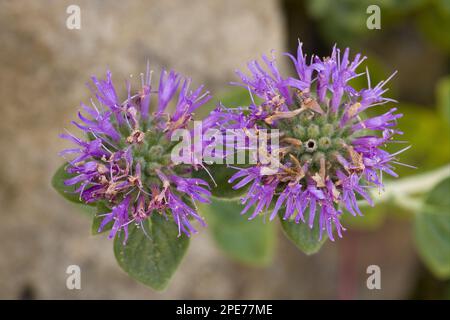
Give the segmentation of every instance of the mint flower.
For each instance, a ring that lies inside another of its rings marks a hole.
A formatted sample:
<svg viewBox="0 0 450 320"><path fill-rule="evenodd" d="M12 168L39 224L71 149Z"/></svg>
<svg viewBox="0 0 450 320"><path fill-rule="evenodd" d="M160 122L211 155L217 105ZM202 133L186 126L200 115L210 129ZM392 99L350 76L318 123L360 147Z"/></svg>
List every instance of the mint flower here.
<svg viewBox="0 0 450 320"><path fill-rule="evenodd" d="M203 227L206 222L198 215L195 205L196 201L209 203L210 194L208 183L200 179L192 178L192 172L198 169L198 165L175 164L171 160L170 153L176 142L170 142L171 134L178 129L186 129L192 120L194 111L203 105L210 99L210 95L201 86L193 91L189 89L191 80L183 77L173 71L161 73L158 87L154 88L151 82L151 73L148 65L146 73L141 75L141 85L139 90L132 91L130 83L126 85L127 97L123 102L119 98L109 70L104 81L93 77L90 87L96 101L92 100L92 107L81 103L81 110L78 114L80 122L71 122L85 134L85 138L79 138L69 132L60 136L74 143L75 147L61 152L62 156L73 155L65 170L74 177L63 182L69 186L77 186L76 192L84 203L103 202L111 211L104 215L99 230L100 233L108 223L114 223L108 237L114 238L118 232L124 232L124 243L128 236L128 225L134 223L142 226L142 222L153 214L160 214L173 219L178 226L179 236L182 232L189 236L196 231L191 220L197 220ZM171 114L169 108L174 110Z"/></svg>
<svg viewBox="0 0 450 320"><path fill-rule="evenodd" d="M248 186L247 194L242 198L245 213L253 207L250 220L263 213L268 214L271 221L280 213L285 220L290 219L298 223L307 223L312 229L315 219L319 219L320 236L324 230L333 241L333 229L341 238L344 228L339 221L344 209L353 215L361 215L357 200L363 199L373 206L367 189L374 187L383 188L382 178L384 173L397 177L392 164L400 164L395 157L404 150L391 154L382 149L386 144L392 142L395 134L402 134L395 128L397 119L402 116L395 107L378 116L366 117L363 112L369 109L381 109L383 105L396 101L383 96L387 90L386 85L395 74L372 88L368 71L357 75L356 70L365 59L359 54L350 59L348 47L342 54L338 48L334 47L330 56L322 59L313 55L308 61L299 42L297 57L286 54L293 62L297 75L293 77L283 77L278 69L274 58L262 57L265 66L254 60L248 63L249 75L236 71L242 81L238 85L249 89L253 104L235 109L222 108L222 122L232 128L241 127L249 129L279 129L280 147L268 149L272 156L280 160L276 170L258 160L256 165L239 169L230 180L235 190ZM368 88L359 91L350 86L349 81L362 75L367 75Z"/></svg>

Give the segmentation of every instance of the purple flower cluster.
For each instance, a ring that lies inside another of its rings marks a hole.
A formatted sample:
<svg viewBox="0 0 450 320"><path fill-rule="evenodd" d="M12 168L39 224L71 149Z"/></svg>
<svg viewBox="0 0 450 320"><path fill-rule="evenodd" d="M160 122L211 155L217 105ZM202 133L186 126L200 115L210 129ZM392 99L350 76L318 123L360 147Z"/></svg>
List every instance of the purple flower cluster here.
<svg viewBox="0 0 450 320"><path fill-rule="evenodd" d="M335 46L330 56L322 59L316 56L307 59L299 42L297 57L286 54L293 62L297 75L293 77L283 77L276 65L274 57L262 56L263 65L256 61L248 62L249 75L236 71L242 82L234 83L249 89L253 103L248 106L235 109L222 108L221 122L233 127L261 130L279 129L280 147L271 151L280 163L276 171L259 161L253 166L239 169L230 180L235 190L248 186L247 194L241 200L245 206L243 213L252 208L251 219L262 213L270 213L270 220L281 214L284 219L307 223L312 229L317 216L321 237L324 230L333 241L333 229L341 237L344 229L339 220L344 208L353 215L362 215L356 201L364 199L373 205L366 188L373 187L383 188L382 178L383 172L396 177L391 164L398 163L394 157L401 151L391 154L381 148L387 143L392 142L393 136L402 133L395 129L396 121L401 115L393 108L381 115L367 118L363 112L371 108L395 101L382 96L387 90L384 86L392 77L372 87L370 81L368 71L358 74L356 70L365 59L359 53L352 59L347 48L343 53ZM356 90L348 82L362 75L367 75L368 89Z"/></svg>
<svg viewBox="0 0 450 320"><path fill-rule="evenodd" d="M63 156L72 154L65 171L74 176L64 182L69 186L75 186L81 200L86 203L103 202L111 211L105 214L99 229L100 233L109 222L113 224L108 237L113 238L119 231L123 231L125 242L128 236L128 227L130 223L140 224L154 213L172 217L180 231L188 235L197 232L191 222L196 219L202 226L206 224L196 211L195 201L208 203L211 195L208 184L200 179L192 178L192 171L198 169L196 165L176 164L171 161L170 152L176 143L170 141L170 136L175 130L187 128L195 110L206 103L210 98L209 92L203 92L203 85L192 92L189 88L191 80L183 77L172 71L161 73L158 87L154 88L151 82L151 73L148 65L146 73L141 75L141 89L132 93L131 84L127 82L127 99L120 101L109 71L104 81L92 76L92 82L89 86L95 98L91 100L93 106L81 105L82 112L78 112L79 122L71 122L84 133L85 138L79 138L69 132L60 136L74 143L75 147L61 152ZM169 113L170 107L175 112ZM154 105L152 113L150 106Z"/></svg>

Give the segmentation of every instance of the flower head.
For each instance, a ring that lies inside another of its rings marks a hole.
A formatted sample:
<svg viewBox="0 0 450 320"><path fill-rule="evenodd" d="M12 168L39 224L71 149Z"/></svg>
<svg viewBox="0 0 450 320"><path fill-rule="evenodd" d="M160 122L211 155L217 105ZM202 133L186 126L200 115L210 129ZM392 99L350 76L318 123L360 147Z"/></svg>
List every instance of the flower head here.
<svg viewBox="0 0 450 320"><path fill-rule="evenodd" d="M341 238L343 228L339 219L345 209L353 215L362 215L356 200L365 199L372 205L367 189L374 186L381 188L383 172L396 177L392 166L398 153L390 154L381 148L402 132L395 129L397 119L402 116L393 108L379 116L367 117L362 113L367 109L396 101L382 96L387 90L385 86L389 79L371 87L368 71L358 75L356 69L366 59L359 54L352 58L347 48L342 55L340 49L334 47L330 56L322 59L316 56L307 59L299 42L297 57L286 54L292 61L297 74L293 77L283 77L277 67L275 58L262 57L265 66L256 61L248 63L249 75L237 71L242 82L236 83L250 90L252 104L241 108L222 110L222 123L226 123L231 127L242 126L248 129L277 129L280 140L279 147L268 150L280 161L276 170L259 161L255 165L239 169L230 180L235 190L249 185L247 195L241 199L245 207L243 213L253 207L250 219L264 212L270 214L270 220L280 215L285 219L291 219L298 223L306 223L312 228L315 220L319 219L320 235L325 230L332 241L334 229ZM368 88L356 91L349 83L350 79L367 74Z"/></svg>
<svg viewBox="0 0 450 320"><path fill-rule="evenodd" d="M184 78L173 71L161 73L158 87L154 88L151 82L151 73L148 64L146 73L141 75L141 88L133 92L130 83L127 83L127 99L120 101L109 71L104 81L92 76L92 82L89 86L97 102L92 99L92 107L81 103L81 110L78 114L79 120L71 122L85 133L85 138L79 138L69 132L60 136L74 143L75 147L61 152L62 155L73 155L66 169L73 177L65 181L65 185L75 185L81 200L86 203L104 202L111 211L105 214L99 229L100 233L108 223L114 222L108 237L113 238L120 231L124 232L126 241L128 234L128 225L132 223L140 224L152 215L159 213L172 218L178 226L179 230L189 236L196 231L192 224L192 220L196 220L202 225L206 224L196 211L195 201L209 202L210 194L208 183L202 180L190 177L193 171L198 169L195 165L173 163L170 156L175 143L170 140L171 134L178 129L187 129L195 110L207 102L210 98L209 92L204 92L202 86L195 90L189 90L191 79ZM175 111L169 113L169 107Z"/></svg>

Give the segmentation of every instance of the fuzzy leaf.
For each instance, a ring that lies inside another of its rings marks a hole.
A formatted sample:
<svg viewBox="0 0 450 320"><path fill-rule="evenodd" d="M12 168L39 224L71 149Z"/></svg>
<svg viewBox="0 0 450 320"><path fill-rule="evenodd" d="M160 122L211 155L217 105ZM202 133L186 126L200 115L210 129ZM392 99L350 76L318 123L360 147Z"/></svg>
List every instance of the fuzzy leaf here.
<svg viewBox="0 0 450 320"><path fill-rule="evenodd" d="M107 207L104 202L98 202L96 207L95 210L95 215L93 216L91 228L91 233L92 235L96 235L104 233L112 229L112 227L115 221L111 221L105 225L101 232L98 231L101 223L104 218L103 214L111 212L111 208Z"/></svg>
<svg viewBox="0 0 450 320"><path fill-rule="evenodd" d="M200 207L201 213L205 215L209 229L218 247L233 259L242 263L257 266L261 266L268 265L272 261L275 245L275 231L273 223L263 221L263 217L258 217L251 221L248 221L247 217L240 214L242 207L238 202L214 199L211 205L203 205Z"/></svg>
<svg viewBox="0 0 450 320"><path fill-rule="evenodd" d="M97 210L95 206L92 205L82 204L81 203L75 206L80 209L81 209L82 212L90 216L91 217L95 215Z"/></svg>
<svg viewBox="0 0 450 320"><path fill-rule="evenodd" d="M63 197L71 202L79 204L82 203L79 198L79 194L75 192L77 186L65 186L64 181L71 178L75 176L75 175L70 174L65 171L65 167L68 165L66 163L59 167L53 176L51 183L54 189Z"/></svg>
<svg viewBox="0 0 450 320"><path fill-rule="evenodd" d="M285 235L289 239L303 252L308 255L318 252L321 247L327 239L326 231L322 235L322 239L319 240L319 220L317 216L314 223L312 230L306 223L299 222L298 224L291 220L285 220L280 217L281 225ZM308 221L309 217L309 213L305 213L305 221Z"/></svg>
<svg viewBox="0 0 450 320"><path fill-rule="evenodd" d="M420 255L425 263L435 275L441 278L450 278L450 186L450 178L446 178L436 186L433 189L428 195L425 201L421 212L417 213L415 220L415 238L418 251Z"/></svg>
<svg viewBox="0 0 450 320"><path fill-rule="evenodd" d="M70 178L74 177L74 175L69 174L65 171L66 163L60 166L53 176L51 182L52 187L64 198L72 203L76 204L79 209L84 213L88 214L92 216L96 213L95 203L90 204L86 204L80 200L78 193L75 193L77 186L65 186L64 181Z"/></svg>
<svg viewBox="0 0 450 320"><path fill-rule="evenodd" d="M126 244L123 244L123 232L114 239L114 253L120 267L133 278L140 282L157 290L161 290L165 289L179 265L187 250L189 243L189 239L184 235L178 236L178 229L175 223L167 220L159 214L153 214L150 219L145 220L144 226L148 237L144 234L142 229L134 224L129 224L129 236Z"/></svg>
<svg viewBox="0 0 450 320"><path fill-rule="evenodd" d="M212 176L217 185L216 187L211 178L208 174L205 169L200 169L194 172L193 177L200 178L209 183L211 187L211 192L214 197L221 199L235 199L237 198L246 192L246 188L241 188L237 190L232 189L232 185L228 181L231 177L236 171L235 169L229 168L224 164L214 164L210 165L205 166Z"/></svg>

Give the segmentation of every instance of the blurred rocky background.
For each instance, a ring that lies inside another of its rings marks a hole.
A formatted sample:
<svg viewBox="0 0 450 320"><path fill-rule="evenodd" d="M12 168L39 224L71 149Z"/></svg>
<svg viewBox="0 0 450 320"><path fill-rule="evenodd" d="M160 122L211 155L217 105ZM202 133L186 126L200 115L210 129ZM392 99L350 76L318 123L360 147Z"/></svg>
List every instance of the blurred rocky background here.
<svg viewBox="0 0 450 320"><path fill-rule="evenodd" d="M0 0L0 145L2 164L0 168L0 298L17 299L103 299L132 298L150 299L173 298L236 299L375 298L445 297L450 292L448 282L436 280L420 263L412 242L410 222L401 215L388 215L377 223L377 228L349 228L343 240L327 244L317 255L306 257L280 234L272 265L262 268L249 267L232 261L217 248L206 230L194 237L189 251L168 289L162 293L155 292L129 278L116 264L112 250L112 243L103 236L90 236L90 220L52 190L50 184L51 175L63 161L56 153L67 145L57 137L69 125L81 101L89 101L89 92L84 85L92 74L102 75L110 67L116 84L144 70L147 59L155 70L173 68L193 78L196 84L205 83L213 93L220 93L222 86L234 79L234 69L243 67L246 61L274 49L278 52L295 49L298 37L305 43L306 51L326 55L335 42L366 54L375 80L385 78L395 69L399 70L391 96L405 102L426 118L434 119L435 87L438 80L449 73L449 28L444 27L450 20L436 4L440 1L385 1L389 5L382 8L382 30L367 30L365 23L367 17L365 1L224 0L114 1L16 1ZM417 150L411 164L432 168L448 160L448 153L437 152L426 157ZM81 266L82 290L66 289L66 267L73 264ZM366 268L372 264L380 265L382 272L382 290L368 290ZM81 30L66 29L66 7L76 3L81 9ZM418 117L409 120L405 127L417 128Z"/></svg>

